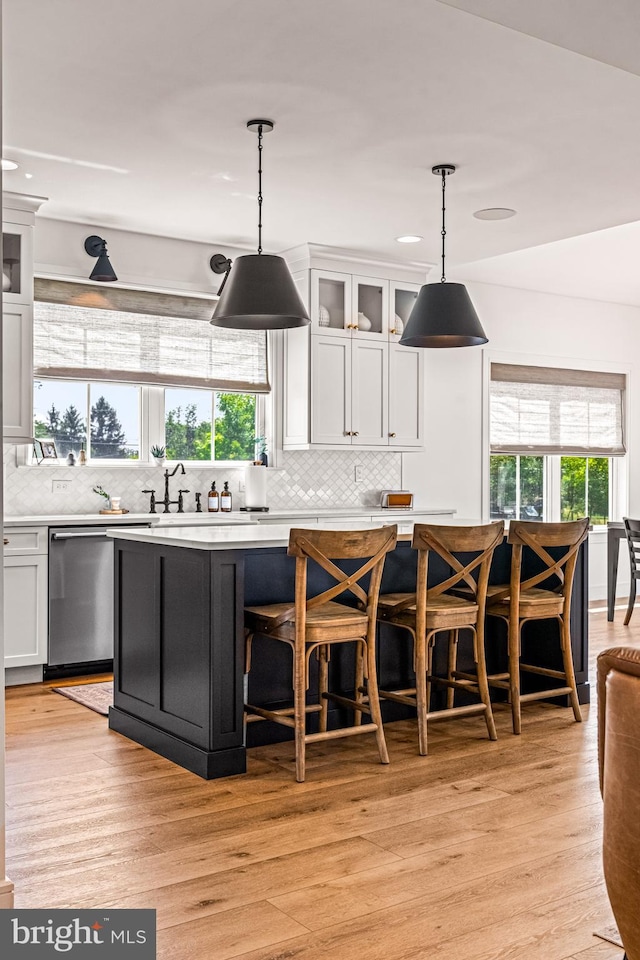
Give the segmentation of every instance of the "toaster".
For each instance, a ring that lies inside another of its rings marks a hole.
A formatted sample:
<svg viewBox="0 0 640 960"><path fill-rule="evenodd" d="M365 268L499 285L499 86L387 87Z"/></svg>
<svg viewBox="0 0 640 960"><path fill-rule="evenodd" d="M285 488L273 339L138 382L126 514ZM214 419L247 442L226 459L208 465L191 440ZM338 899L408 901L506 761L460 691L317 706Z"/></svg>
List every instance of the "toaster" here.
<svg viewBox="0 0 640 960"><path fill-rule="evenodd" d="M385 508L404 509L411 509L413 506L413 495L411 492L402 490L393 490L391 491L382 491L381 500L381 507Z"/></svg>

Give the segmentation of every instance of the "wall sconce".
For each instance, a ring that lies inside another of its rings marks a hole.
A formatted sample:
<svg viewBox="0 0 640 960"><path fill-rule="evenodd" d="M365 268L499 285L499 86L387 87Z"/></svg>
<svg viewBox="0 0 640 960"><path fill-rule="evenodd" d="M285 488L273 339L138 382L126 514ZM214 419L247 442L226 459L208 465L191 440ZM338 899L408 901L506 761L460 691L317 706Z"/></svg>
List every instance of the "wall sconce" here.
<svg viewBox="0 0 640 960"><path fill-rule="evenodd" d="M110 282L117 281L117 277L110 262L107 252L106 241L98 236L92 235L85 239L84 248L88 255L98 259L89 278L94 281L105 282Z"/></svg>
<svg viewBox="0 0 640 960"><path fill-rule="evenodd" d="M219 253L213 255L210 260L210 268L214 273L219 275L224 274L223 280L216 295L220 296L228 279L232 265L232 260Z"/></svg>

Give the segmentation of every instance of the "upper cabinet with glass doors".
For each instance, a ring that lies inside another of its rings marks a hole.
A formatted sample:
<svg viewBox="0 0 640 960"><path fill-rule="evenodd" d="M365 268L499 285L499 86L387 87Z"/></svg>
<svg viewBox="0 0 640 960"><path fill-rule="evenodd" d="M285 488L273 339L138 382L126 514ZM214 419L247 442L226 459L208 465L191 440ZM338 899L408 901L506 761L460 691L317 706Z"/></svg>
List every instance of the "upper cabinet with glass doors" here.
<svg viewBox="0 0 640 960"><path fill-rule="evenodd" d="M45 198L28 196L5 192L3 196L2 256L3 288L2 362L3 374L3 438L5 442L30 443L33 433L33 238L36 213Z"/></svg>
<svg viewBox="0 0 640 960"><path fill-rule="evenodd" d="M399 340L420 288L418 283L401 283L389 280L315 269L310 270L310 290L312 333L352 338L381 340L395 342Z"/></svg>

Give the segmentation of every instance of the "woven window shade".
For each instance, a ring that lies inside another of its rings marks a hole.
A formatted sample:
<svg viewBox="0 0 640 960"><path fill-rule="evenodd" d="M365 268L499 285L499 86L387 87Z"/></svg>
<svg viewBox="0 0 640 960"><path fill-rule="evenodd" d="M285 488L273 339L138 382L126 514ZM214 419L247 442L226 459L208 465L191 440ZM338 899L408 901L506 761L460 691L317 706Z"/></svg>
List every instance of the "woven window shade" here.
<svg viewBox="0 0 640 960"><path fill-rule="evenodd" d="M490 402L490 446L493 453L541 455L545 454L585 456L620 456L625 454L624 429L624 395L627 378L622 374L494 363L491 367Z"/></svg>
<svg viewBox="0 0 640 960"><path fill-rule="evenodd" d="M85 285L36 279L34 318L34 376L58 378L144 383L168 386L187 386L243 392L268 392L267 340L265 331L226 330L209 324L216 302L202 298L171 296L145 291L133 291L120 288L103 292Z"/></svg>

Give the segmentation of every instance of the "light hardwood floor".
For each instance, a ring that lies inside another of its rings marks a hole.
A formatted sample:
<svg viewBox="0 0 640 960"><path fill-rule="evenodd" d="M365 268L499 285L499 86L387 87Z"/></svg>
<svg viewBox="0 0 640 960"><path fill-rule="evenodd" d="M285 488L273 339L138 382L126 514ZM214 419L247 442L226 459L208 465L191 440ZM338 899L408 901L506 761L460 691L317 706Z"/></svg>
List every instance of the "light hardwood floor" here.
<svg viewBox="0 0 640 960"><path fill-rule="evenodd" d="M7 690L7 872L16 885L16 907L144 907L157 909L159 960L321 960L352 960L360 955L370 960L621 960L622 951L592 936L613 922L600 869L601 802L598 789L595 690L583 724L575 724L571 710L537 703L524 707L522 737L511 735L509 711L496 710L499 741L490 743L481 717L430 724L430 756L418 757L415 722L386 726L391 765L380 766L373 736L310 746L305 784L294 783L292 744L250 750L248 776L206 782L108 730L104 718L40 685ZM618 609L616 625L607 624L605 612L591 615L592 653L616 644L640 645L640 611L625 629Z"/></svg>

